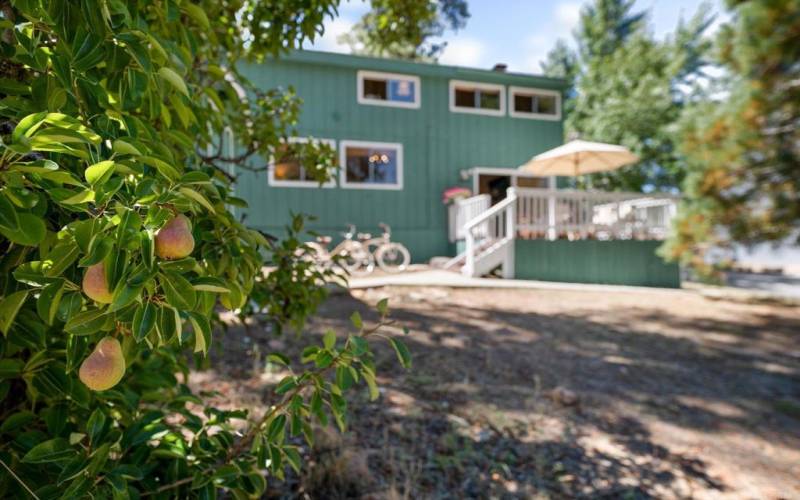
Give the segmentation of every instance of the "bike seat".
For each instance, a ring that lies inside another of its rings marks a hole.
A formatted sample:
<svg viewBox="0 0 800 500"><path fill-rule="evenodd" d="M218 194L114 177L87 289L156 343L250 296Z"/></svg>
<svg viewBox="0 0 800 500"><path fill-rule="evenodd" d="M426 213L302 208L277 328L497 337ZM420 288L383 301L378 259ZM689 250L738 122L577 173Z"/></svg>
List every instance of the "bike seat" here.
<svg viewBox="0 0 800 500"><path fill-rule="evenodd" d="M369 233L358 233L357 238L360 240L367 240L372 238L372 235Z"/></svg>
<svg viewBox="0 0 800 500"><path fill-rule="evenodd" d="M332 240L333 239L329 236L320 236L316 238L317 242L324 244L329 244Z"/></svg>

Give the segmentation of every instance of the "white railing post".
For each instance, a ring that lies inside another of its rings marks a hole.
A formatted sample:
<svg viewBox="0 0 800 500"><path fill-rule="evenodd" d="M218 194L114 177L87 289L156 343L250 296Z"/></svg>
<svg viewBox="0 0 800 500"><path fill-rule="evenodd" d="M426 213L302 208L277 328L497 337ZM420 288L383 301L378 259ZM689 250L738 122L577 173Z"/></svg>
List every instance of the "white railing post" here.
<svg viewBox="0 0 800 500"><path fill-rule="evenodd" d="M502 266L502 274L504 279L513 279L515 274L515 249L517 213L517 192L516 188L509 188L507 191L507 197L511 202L506 209L506 231L505 238L510 240L506 245L505 250L506 254Z"/></svg>
<svg viewBox="0 0 800 500"><path fill-rule="evenodd" d="M549 182L548 203L548 227L547 236L549 240L555 240L557 236L556 229L556 186L555 177L551 177Z"/></svg>
<svg viewBox="0 0 800 500"><path fill-rule="evenodd" d="M465 264L462 270L462 273L468 276L473 276L475 264L475 244L474 237L472 233L472 228L465 228L465 253L466 255Z"/></svg>

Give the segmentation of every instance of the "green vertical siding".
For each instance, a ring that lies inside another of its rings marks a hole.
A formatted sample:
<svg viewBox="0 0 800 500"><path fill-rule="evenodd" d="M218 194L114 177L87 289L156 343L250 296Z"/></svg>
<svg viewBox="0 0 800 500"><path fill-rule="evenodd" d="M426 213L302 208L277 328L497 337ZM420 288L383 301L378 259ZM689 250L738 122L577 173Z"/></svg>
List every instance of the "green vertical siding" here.
<svg viewBox="0 0 800 500"><path fill-rule="evenodd" d="M678 265L664 262L655 252L662 242L657 241L635 241L631 240L605 241L588 240L576 241L516 240L515 251L515 278L563 282L665 287L676 288L680 287L680 274Z"/></svg>
<svg viewBox="0 0 800 500"><path fill-rule="evenodd" d="M407 245L415 262L451 253L453 247L447 242L446 209L439 199L444 188L465 183L459 179L459 171L476 166L515 167L537 154L562 143L562 125L560 121L551 121L451 113L449 109L449 79L456 79L555 89L562 88L559 80L350 56L302 52L281 60L243 67L244 72L260 89L293 86L304 102L298 129L300 135L331 139L394 142L402 143L404 159L403 189L398 191L331 188L269 187L266 173L243 173L237 188L238 195L249 201L248 223L272 232L286 224L290 211L312 214L319 219L311 225L314 230L337 237L346 223L356 224L361 231L378 232L378 222L386 222L393 227L393 238ZM421 80L421 109L408 109L358 104L356 92L358 69L418 75Z"/></svg>

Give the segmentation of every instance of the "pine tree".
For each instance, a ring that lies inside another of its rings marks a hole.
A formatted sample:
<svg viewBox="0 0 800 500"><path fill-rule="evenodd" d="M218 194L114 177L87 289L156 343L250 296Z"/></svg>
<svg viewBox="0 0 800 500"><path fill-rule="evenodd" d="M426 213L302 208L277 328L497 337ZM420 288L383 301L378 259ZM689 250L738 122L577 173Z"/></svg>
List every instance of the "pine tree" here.
<svg viewBox="0 0 800 500"><path fill-rule="evenodd" d="M640 164L614 172L595 174L587 178L592 187L611 190L673 189L680 185L684 170L675 146L673 127L680 115L684 97L678 89L703 66L708 43L702 35L711 20L703 8L687 23L681 23L671 38L659 41L647 30L645 13L632 11L634 2L626 0L598 0L582 9L580 22L575 32L577 52L573 52L562 42L554 47L543 65L546 74L554 76L566 75L574 87L567 91L565 102L567 136L578 136L582 139L626 145L641 158ZM578 62L568 73L565 69L573 60Z"/></svg>
<svg viewBox="0 0 800 500"><path fill-rule="evenodd" d="M713 99L687 109L681 128L681 150L688 160L689 174L685 183L686 200L679 215L675 235L664 249L665 255L691 265L707 276L716 270L711 256L712 250L729 247L735 242L749 243L782 240L790 236L800 243L800 91L800 2L796 0L773 0L769 1L731 0L727 3L733 11L733 21L720 29L717 57L728 73L728 85Z"/></svg>

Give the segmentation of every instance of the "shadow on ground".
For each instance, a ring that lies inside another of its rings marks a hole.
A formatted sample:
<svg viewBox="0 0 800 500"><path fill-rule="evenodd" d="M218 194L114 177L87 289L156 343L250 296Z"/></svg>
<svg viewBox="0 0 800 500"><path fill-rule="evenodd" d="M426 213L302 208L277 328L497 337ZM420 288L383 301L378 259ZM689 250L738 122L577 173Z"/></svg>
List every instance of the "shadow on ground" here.
<svg viewBox="0 0 800 500"><path fill-rule="evenodd" d="M308 328L311 335L319 335L327 328L347 330L351 311L358 310L367 321L375 317L370 308L380 296L389 294L394 318L413 332L406 340L415 358L411 372L399 370L393 352L381 345L376 359L383 391L379 402L369 403L362 392L350 397L351 433L309 453L310 469L274 487L275 497L349 498L356 497L464 498L571 497L614 498L760 497L800 495L797 472L800 420L784 408L800 403L800 377L798 373L800 324L796 310L775 306L732 306L695 297L671 300L669 294L646 301L628 297L605 298L579 292L403 290L333 296ZM276 341L267 331L227 333L226 350L213 358L217 372L242 394L257 395L256 405L270 403L269 388L252 381L258 376L241 357L283 348L296 354L309 339L284 338Z"/></svg>

